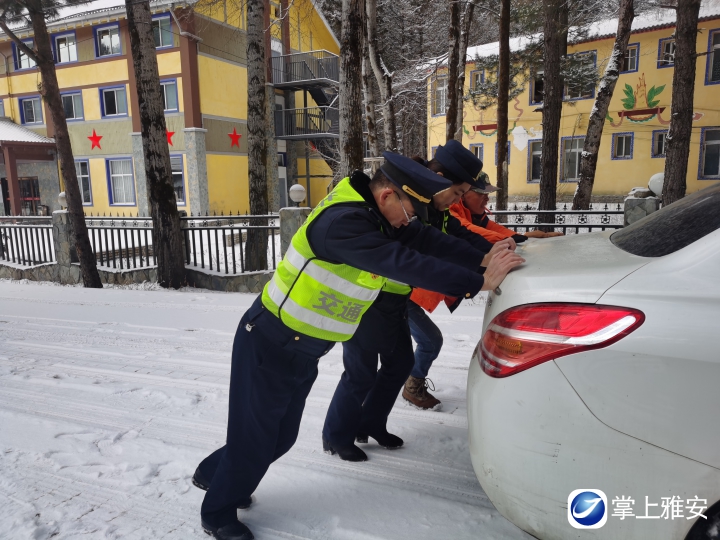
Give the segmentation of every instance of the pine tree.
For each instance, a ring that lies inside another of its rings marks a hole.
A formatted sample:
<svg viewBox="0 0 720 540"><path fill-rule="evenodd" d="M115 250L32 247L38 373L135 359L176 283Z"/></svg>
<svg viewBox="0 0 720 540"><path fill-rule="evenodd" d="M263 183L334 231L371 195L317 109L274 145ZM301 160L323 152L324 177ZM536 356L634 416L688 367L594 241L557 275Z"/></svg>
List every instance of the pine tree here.
<svg viewBox="0 0 720 540"><path fill-rule="evenodd" d="M365 16L365 5L364 0L342 0L342 20L341 35L339 101L340 109L339 113L340 151L340 178L347 176L357 169L363 170L362 89L362 69Z"/></svg>

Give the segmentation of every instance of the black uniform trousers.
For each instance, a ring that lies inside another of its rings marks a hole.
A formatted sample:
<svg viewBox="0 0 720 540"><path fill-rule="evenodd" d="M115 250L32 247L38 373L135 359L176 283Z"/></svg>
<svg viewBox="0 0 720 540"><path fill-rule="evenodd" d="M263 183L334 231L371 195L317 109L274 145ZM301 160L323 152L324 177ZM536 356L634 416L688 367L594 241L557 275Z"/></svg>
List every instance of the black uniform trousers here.
<svg viewBox="0 0 720 540"><path fill-rule="evenodd" d="M305 401L318 374L318 359L329 351L335 343L313 338L292 330L264 308L259 296L242 318L234 339L230 384L228 424L226 445L207 457L200 465L201 472L212 483L202 503L201 514L204 521L211 526L220 527L237 519L236 508L240 502L248 500L272 463L288 451L296 441Z"/></svg>
<svg viewBox="0 0 720 540"><path fill-rule="evenodd" d="M350 340L343 343L343 363L345 368L330 404L323 429L323 436L332 446L345 447L353 444L357 433L385 432L389 414L414 365L414 353L407 318L407 295L384 294L366 313L361 321L358 330ZM380 358L380 368L378 371L378 354Z"/></svg>

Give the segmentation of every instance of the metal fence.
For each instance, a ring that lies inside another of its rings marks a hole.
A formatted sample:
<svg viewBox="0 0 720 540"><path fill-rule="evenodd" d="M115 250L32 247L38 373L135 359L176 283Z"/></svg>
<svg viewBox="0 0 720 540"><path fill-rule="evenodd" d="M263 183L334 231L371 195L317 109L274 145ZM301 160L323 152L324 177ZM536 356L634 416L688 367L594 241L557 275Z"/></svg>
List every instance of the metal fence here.
<svg viewBox="0 0 720 540"><path fill-rule="evenodd" d="M590 210L581 210L577 211L569 210L566 204L554 211L540 211L534 206L527 204L523 206L513 205L512 209L506 210L494 210L490 206L491 218L498 222L498 216L505 216L506 218L502 225L519 233L523 233L536 228L551 228L556 231L566 234L577 234L596 231L612 230L622 228L624 221L624 211L622 205L618 203L615 207L607 204L592 204Z"/></svg>
<svg viewBox="0 0 720 540"><path fill-rule="evenodd" d="M51 217L31 217L9 216L0 218L0 260L24 266L33 266L46 263L51 263L56 261L54 248Z"/></svg>
<svg viewBox="0 0 720 540"><path fill-rule="evenodd" d="M339 56L324 50L311 51L273 57L271 61L273 84L278 87L295 85L299 83L316 82L332 82L337 83L339 79Z"/></svg>
<svg viewBox="0 0 720 540"><path fill-rule="evenodd" d="M337 138L339 134L339 110L335 107L323 106L315 107L279 110L275 112L276 137L280 139L302 139L311 136L315 138Z"/></svg>
<svg viewBox="0 0 720 540"><path fill-rule="evenodd" d="M95 255L97 266L101 268L126 269L143 268L156 265L152 242L152 219L148 217L85 217L92 250Z"/></svg>
<svg viewBox="0 0 720 540"><path fill-rule="evenodd" d="M268 238L267 257L267 269L276 269L280 253L279 217L275 215L247 216L181 217L185 244L185 257L187 266L198 267L225 274L238 274L246 271L245 249L249 232L264 231Z"/></svg>

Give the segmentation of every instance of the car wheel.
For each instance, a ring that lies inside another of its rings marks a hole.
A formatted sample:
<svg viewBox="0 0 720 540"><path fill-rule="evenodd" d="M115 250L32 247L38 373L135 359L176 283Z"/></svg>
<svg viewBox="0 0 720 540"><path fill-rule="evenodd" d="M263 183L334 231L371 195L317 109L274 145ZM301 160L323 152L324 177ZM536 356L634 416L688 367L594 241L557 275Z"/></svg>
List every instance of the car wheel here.
<svg viewBox="0 0 720 540"><path fill-rule="evenodd" d="M705 512L707 519L698 518L686 537L685 540L720 540L720 501L718 501Z"/></svg>

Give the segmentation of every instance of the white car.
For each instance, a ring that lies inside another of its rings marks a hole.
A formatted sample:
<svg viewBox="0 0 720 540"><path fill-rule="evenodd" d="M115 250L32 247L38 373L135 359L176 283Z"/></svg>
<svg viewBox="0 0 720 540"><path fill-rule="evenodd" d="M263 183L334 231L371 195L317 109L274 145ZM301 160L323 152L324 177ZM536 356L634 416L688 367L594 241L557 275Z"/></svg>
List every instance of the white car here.
<svg viewBox="0 0 720 540"><path fill-rule="evenodd" d="M508 276L499 290L490 295L485 315L484 333L471 362L467 391L470 451L474 469L485 492L500 512L520 528L541 539L690 540L720 538L720 182L618 231L530 241L519 250L528 262Z"/></svg>

